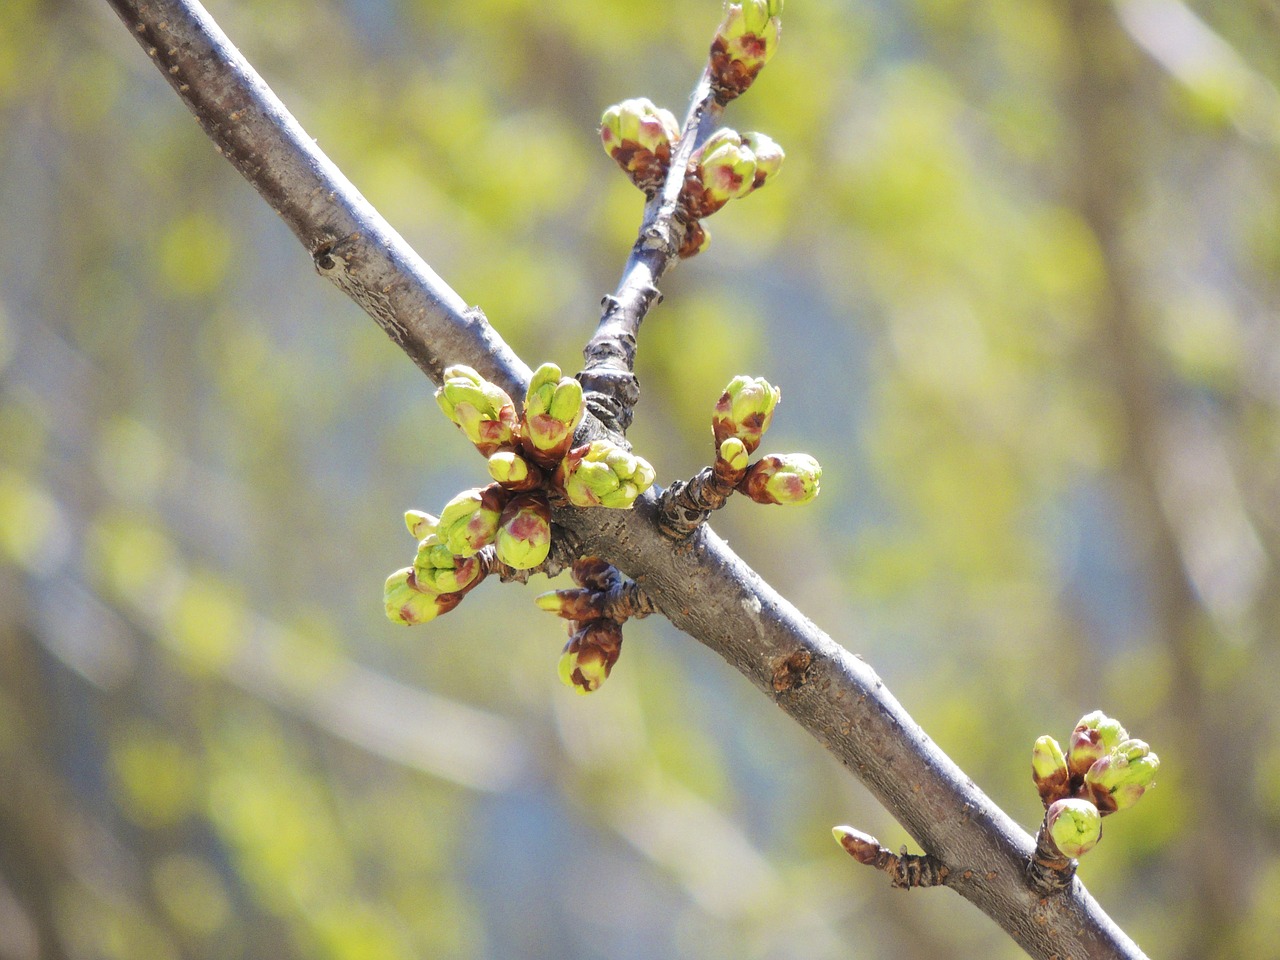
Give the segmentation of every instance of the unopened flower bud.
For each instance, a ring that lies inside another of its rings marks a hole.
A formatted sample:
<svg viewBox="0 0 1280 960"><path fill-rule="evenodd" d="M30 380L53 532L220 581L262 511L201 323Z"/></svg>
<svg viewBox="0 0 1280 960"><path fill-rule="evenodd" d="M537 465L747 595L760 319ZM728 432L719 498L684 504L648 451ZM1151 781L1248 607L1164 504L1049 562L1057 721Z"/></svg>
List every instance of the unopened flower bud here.
<svg viewBox="0 0 1280 960"><path fill-rule="evenodd" d="M433 535L421 541L413 567L413 575L418 589L430 593L453 593L467 590L475 584L483 571L477 558L456 556Z"/></svg>
<svg viewBox="0 0 1280 960"><path fill-rule="evenodd" d="M556 475L559 484L571 504L580 507L600 506L623 509L631 507L635 500L654 483L655 473L652 467L646 460L627 451L608 440L598 439L589 444L572 450L561 463Z"/></svg>
<svg viewBox="0 0 1280 960"><path fill-rule="evenodd" d="M410 510L405 512L405 523L411 535L416 539L420 541L431 535L435 530L439 520L432 515L419 510Z"/></svg>
<svg viewBox="0 0 1280 960"><path fill-rule="evenodd" d="M832 827L832 835L848 854L862 864L871 865L875 863L882 849L880 843L870 835L846 825Z"/></svg>
<svg viewBox="0 0 1280 960"><path fill-rule="evenodd" d="M437 402L448 418L461 428L465 435L486 457L513 443L517 433L518 422L513 401L500 387L483 379L474 369L463 365L455 365L444 370L445 382L436 392Z"/></svg>
<svg viewBox="0 0 1280 960"><path fill-rule="evenodd" d="M725 439L719 446L718 456L732 471L740 472L748 468L749 456L745 443L737 436Z"/></svg>
<svg viewBox="0 0 1280 960"><path fill-rule="evenodd" d="M679 124L671 112L657 106L645 98L628 99L608 108L601 118L600 137L605 150L646 194L650 194L658 188L665 177L669 166L672 146L679 136Z"/></svg>
<svg viewBox="0 0 1280 960"><path fill-rule="evenodd" d="M761 378L754 378L740 375L733 378L717 402L714 410L712 422L714 438L718 449L728 438L738 438L743 444L747 454L754 453L771 422L774 411L780 400L780 390Z"/></svg>
<svg viewBox="0 0 1280 960"><path fill-rule="evenodd" d="M562 376L559 366L546 362L535 371L530 381L523 414L523 443L526 453L544 467L554 468L570 449L574 432L584 415L582 386L577 379Z"/></svg>
<svg viewBox="0 0 1280 960"><path fill-rule="evenodd" d="M1126 730L1119 722L1098 711L1094 711L1081 718L1071 734L1067 756L1070 773L1074 777L1082 777L1094 762L1106 754L1128 737Z"/></svg>
<svg viewBox="0 0 1280 960"><path fill-rule="evenodd" d="M1084 783L1104 815L1131 807L1152 787L1159 767L1159 758L1144 741L1128 738L1094 763L1085 774Z"/></svg>
<svg viewBox="0 0 1280 960"><path fill-rule="evenodd" d="M1047 735L1039 737L1034 745L1032 758L1033 778L1042 801L1046 806L1066 796L1069 791L1070 776L1066 760L1060 745L1053 737Z"/></svg>
<svg viewBox="0 0 1280 960"><path fill-rule="evenodd" d="M1078 858L1095 847L1101 838L1102 821L1098 808L1086 800L1070 798L1057 800L1048 808L1046 823L1050 837L1061 854L1068 858Z"/></svg>
<svg viewBox="0 0 1280 960"><path fill-rule="evenodd" d="M782 0L743 0L728 5L725 18L718 30L711 47L710 60L713 88L720 103L726 103L747 90L758 73L775 53L780 39Z"/></svg>
<svg viewBox="0 0 1280 960"><path fill-rule="evenodd" d="M619 656L622 639L621 625L611 620L593 620L579 626L571 635L559 661L558 672L563 683L573 687L578 693L585 694L596 690L609 675Z"/></svg>
<svg viewBox="0 0 1280 960"><path fill-rule="evenodd" d="M813 500L820 491L821 466L814 458L806 454L774 454L763 457L749 468L737 488L755 502L763 504L802 504Z"/></svg>
<svg viewBox="0 0 1280 960"><path fill-rule="evenodd" d="M442 510L436 536L454 554L461 557L472 556L496 537L501 516L509 494L500 486L493 484L484 488L474 488L458 493Z"/></svg>
<svg viewBox="0 0 1280 960"><path fill-rule="evenodd" d="M497 559L516 569L531 569L542 563L548 555L551 543L550 508L544 496L540 494L524 494L515 497L508 503L502 514L496 540Z"/></svg>
<svg viewBox="0 0 1280 960"><path fill-rule="evenodd" d="M416 582L412 566L397 571L387 578L384 587L384 607L386 615L391 621L404 625L425 623L453 609L461 601L463 594L459 593L440 594L422 591Z"/></svg>
<svg viewBox="0 0 1280 960"><path fill-rule="evenodd" d="M693 219L700 219L713 213L730 200L746 196L753 188L756 171L755 156L736 131L723 127L711 135L694 158L696 173L695 184L687 183L682 199L689 214Z"/></svg>
<svg viewBox="0 0 1280 960"><path fill-rule="evenodd" d="M488 458L487 467L492 478L507 490L515 492L521 492L536 489L541 485L543 476L536 466L531 465L521 454L508 450L501 450Z"/></svg>
<svg viewBox="0 0 1280 960"><path fill-rule="evenodd" d="M770 136L757 132L749 132L741 135L742 143L751 150L755 159L755 172L751 189L757 189L763 185L767 179L775 177L781 168L785 155L781 147Z"/></svg>

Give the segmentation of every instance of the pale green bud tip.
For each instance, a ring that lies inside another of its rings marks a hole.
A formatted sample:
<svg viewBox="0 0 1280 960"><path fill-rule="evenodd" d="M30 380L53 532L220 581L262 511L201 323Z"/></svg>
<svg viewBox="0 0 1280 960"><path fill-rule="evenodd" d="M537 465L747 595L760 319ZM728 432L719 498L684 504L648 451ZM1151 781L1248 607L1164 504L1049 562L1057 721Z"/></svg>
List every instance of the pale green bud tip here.
<svg viewBox="0 0 1280 960"><path fill-rule="evenodd" d="M743 471L748 467L749 455L746 447L742 440L736 437L730 437L721 443L718 451L720 459L727 463L733 471Z"/></svg>
<svg viewBox="0 0 1280 960"><path fill-rule="evenodd" d="M475 557L464 558L455 555L434 536L430 536L421 542L413 567L413 573L417 588L428 593L445 594L465 590L479 578L482 572L480 564Z"/></svg>
<svg viewBox="0 0 1280 960"><path fill-rule="evenodd" d="M599 688L609 675L609 667L603 657L593 647L578 651L566 651L560 659L558 666L558 675L564 684L572 687L580 694L587 694Z"/></svg>
<svg viewBox="0 0 1280 960"><path fill-rule="evenodd" d="M435 595L423 592L417 588L412 567L407 567L395 572L387 578L384 587L384 610L389 620L402 625L412 625L428 622L442 612Z"/></svg>
<svg viewBox="0 0 1280 960"><path fill-rule="evenodd" d="M461 492L450 501L442 511L436 535L453 554L464 557L473 555L493 540L497 533L506 493L495 485L487 488L475 488Z"/></svg>
<svg viewBox="0 0 1280 960"><path fill-rule="evenodd" d="M762 458L750 467L738 487L754 501L763 504L798 505L812 501L820 492L821 466L814 458L806 454L774 454Z"/></svg>
<svg viewBox="0 0 1280 960"><path fill-rule="evenodd" d="M580 455L571 455L564 464L565 475L564 488L567 497L572 504L581 507L601 506L618 509L629 508L639 496L653 484L656 474L648 462L607 440L600 439L592 442Z"/></svg>
<svg viewBox="0 0 1280 960"><path fill-rule="evenodd" d="M774 55L780 35L782 4L779 0L742 0L742 2L729 4L725 18L717 35L725 44L733 57L757 68L764 65Z"/></svg>
<svg viewBox="0 0 1280 960"><path fill-rule="evenodd" d="M770 426L775 409L780 401L781 390L762 378L754 378L740 375L732 379L717 402L713 412L712 425L717 444L728 438L736 437L742 440L748 453L752 453L757 449L764 433Z"/></svg>
<svg viewBox="0 0 1280 960"><path fill-rule="evenodd" d="M1067 766L1065 757L1060 745L1053 737L1047 735L1039 737L1034 745L1032 760L1034 774L1038 781L1056 776L1065 776L1067 772Z"/></svg>
<svg viewBox="0 0 1280 960"><path fill-rule="evenodd" d="M1068 751L1068 761L1071 773L1076 776L1082 776L1091 765L1128 737L1127 731L1119 722L1097 710L1082 717L1071 734Z"/></svg>
<svg viewBox="0 0 1280 960"><path fill-rule="evenodd" d="M611 156L627 141L655 154L664 145L668 147L679 135L679 125L671 112L657 106L645 97L625 100L606 109L601 118L600 136L604 148Z"/></svg>
<svg viewBox="0 0 1280 960"><path fill-rule="evenodd" d="M404 516L405 522L408 530L415 539L422 540L434 533L439 521L435 516L418 510L408 510Z"/></svg>
<svg viewBox="0 0 1280 960"><path fill-rule="evenodd" d="M525 482L530 474L528 462L518 454L511 451L500 451L489 458L487 464L490 475L497 482L506 485L517 485Z"/></svg>
<svg viewBox="0 0 1280 960"><path fill-rule="evenodd" d="M1046 821L1050 837L1061 854L1069 858L1078 858L1095 847L1101 837L1102 819L1097 807L1085 800L1077 799L1063 799L1055 802L1049 807Z"/></svg>
<svg viewBox="0 0 1280 960"><path fill-rule="evenodd" d="M750 148L745 145L737 132L724 127L712 135L703 146L699 163L700 179L706 194L718 202L743 197L754 188L756 169L755 157Z"/></svg>
<svg viewBox="0 0 1280 960"><path fill-rule="evenodd" d="M536 451L535 457L546 466L551 466L567 453L573 433L583 416L583 394L581 385L576 379L562 376L559 367L554 364L545 364L535 372L527 394L524 412L524 436L527 446Z"/></svg>
<svg viewBox="0 0 1280 960"><path fill-rule="evenodd" d="M534 600L535 604L541 609L545 611L558 614L563 607L563 601L558 591L553 591L536 596Z"/></svg>
<svg viewBox="0 0 1280 960"><path fill-rule="evenodd" d="M860 862L866 864L873 863L881 851L879 840L863 832L846 825L833 827L832 832L835 839L844 850Z"/></svg>
<svg viewBox="0 0 1280 960"><path fill-rule="evenodd" d="M501 525L497 535L496 546L498 558L504 563L516 569L531 569L542 563L549 553L551 542L550 515L549 506L542 496L526 495L515 498L508 504L501 517Z"/></svg>
<svg viewBox="0 0 1280 960"><path fill-rule="evenodd" d="M1085 775L1085 783L1106 813L1127 809L1139 800L1145 791L1153 787L1160 761L1144 741L1131 739L1123 742L1093 764Z"/></svg>
<svg viewBox="0 0 1280 960"><path fill-rule="evenodd" d="M742 133L742 143L753 152L755 160L755 175L752 188L758 188L768 179L777 175L785 157L784 151L773 139L762 133L756 132Z"/></svg>

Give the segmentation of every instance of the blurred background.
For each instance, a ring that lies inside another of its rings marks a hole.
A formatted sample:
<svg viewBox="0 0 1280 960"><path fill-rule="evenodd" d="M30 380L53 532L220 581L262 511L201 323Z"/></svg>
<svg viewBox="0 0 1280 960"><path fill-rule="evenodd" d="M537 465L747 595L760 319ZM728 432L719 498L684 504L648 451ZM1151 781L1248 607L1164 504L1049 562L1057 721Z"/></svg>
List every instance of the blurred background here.
<svg viewBox="0 0 1280 960"><path fill-rule="evenodd" d="M414 554L400 516L486 480L483 464L434 407L431 385L358 308L317 276L300 246L213 147L102 1L6 0L0 46L0 960L227 958L875 958L1020 956L994 924L949 891L901 893L839 852L828 828L850 822L895 848L909 838L823 750L723 663L656 617L629 625L621 661L600 693L579 698L555 678L563 628L531 603L548 585L485 585L447 618L407 631L382 616L382 580ZM1102 707L1162 755L1160 787L1108 827L1079 872L1106 909L1153 957L1280 957L1280 699L1275 691L1280 621L1280 8L1274 0L835 0L791 2L779 53L727 122L771 133L789 152L781 178L713 218L711 250L674 270L640 340L642 401L631 436L666 484L708 462L710 407L733 374L765 375L784 391L766 449L811 451L825 464L823 497L803 511L730 503L713 524L750 563L836 639L868 660L935 740L1008 812L1033 831L1041 815L1028 764L1032 741ZM717 0L663 5L616 0L211 0L210 10L318 142L443 277L486 314L526 361L574 369L633 239L643 200L599 148L595 125L607 104L643 94L681 114L721 11Z"/></svg>

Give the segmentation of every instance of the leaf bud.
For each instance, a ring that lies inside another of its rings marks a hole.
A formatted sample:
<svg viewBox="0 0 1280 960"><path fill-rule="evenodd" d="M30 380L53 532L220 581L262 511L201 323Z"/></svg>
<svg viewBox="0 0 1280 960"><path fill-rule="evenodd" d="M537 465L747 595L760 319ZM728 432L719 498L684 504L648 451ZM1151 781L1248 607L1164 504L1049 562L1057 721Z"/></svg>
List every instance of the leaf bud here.
<svg viewBox="0 0 1280 960"><path fill-rule="evenodd" d="M429 536L420 543L413 567L413 574L417 588L424 592L441 594L465 591L472 587L482 574L482 567L477 558L456 556L434 536Z"/></svg>
<svg viewBox="0 0 1280 960"><path fill-rule="evenodd" d="M1099 711L1094 711L1081 718L1071 734L1067 755L1070 772L1073 777L1082 777L1094 762L1106 754L1128 737L1128 733L1120 723Z"/></svg>
<svg viewBox="0 0 1280 960"><path fill-rule="evenodd" d="M744 0L728 4L725 17L718 29L711 48L710 63L713 89L720 103L726 103L745 92L776 51L780 38L783 0Z"/></svg>
<svg viewBox="0 0 1280 960"><path fill-rule="evenodd" d="M604 149L640 188L650 195L660 186L667 174L673 145L679 137L679 124L671 112L657 106L646 98L636 98L623 101L608 108L601 117L600 136Z"/></svg>
<svg viewBox="0 0 1280 960"><path fill-rule="evenodd" d="M420 541L434 533L439 521L435 516L418 510L408 510L404 517L406 525L411 535L416 539Z"/></svg>
<svg viewBox="0 0 1280 960"><path fill-rule="evenodd" d="M573 687L580 694L589 693L597 689L608 677L619 656L622 639L622 628L616 621L602 619L580 624L572 633L558 664L558 673L563 683Z"/></svg>

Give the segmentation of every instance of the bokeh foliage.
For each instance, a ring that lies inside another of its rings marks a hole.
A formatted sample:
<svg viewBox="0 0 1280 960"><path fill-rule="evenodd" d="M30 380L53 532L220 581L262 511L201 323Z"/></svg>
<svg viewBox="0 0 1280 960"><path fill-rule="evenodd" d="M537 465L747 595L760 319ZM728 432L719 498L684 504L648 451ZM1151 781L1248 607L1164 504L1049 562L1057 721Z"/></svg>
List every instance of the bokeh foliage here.
<svg viewBox="0 0 1280 960"><path fill-rule="evenodd" d="M430 386L368 319L319 278L293 239L212 148L104 4L91 0L8 0L0 24L0 794L0 957L616 958L1018 956L996 927L946 892L901 897L830 844L829 825L851 821L895 847L906 835L813 743L709 654L655 618L629 626L622 662L599 694L575 698L554 677L562 631L529 602L538 589L488 584L446 620L408 632L382 619L381 580L410 550L398 516L484 479L483 466L430 401ZM707 461L711 403L734 373L765 375L784 390L768 446L810 451L825 463L824 497L804 512L731 505L714 523L741 553L839 641L869 660L922 724L1001 806L1033 828L1040 810L1027 770L1031 742L1100 706L1153 744L1165 762L1159 788L1112 827L1080 871L1104 905L1153 957L1280 957L1280 717L1276 693L1280 542L1280 103L1274 3L1163 0L792 0L780 53L729 120L771 133L789 152L778 182L714 218L712 250L675 271L642 334L636 444L667 483ZM599 151L594 126L609 102L644 94L680 113L718 15L718 3L496 0L217 0L210 9L336 162L446 279L487 314L526 360L573 367L633 237L642 199Z"/></svg>

